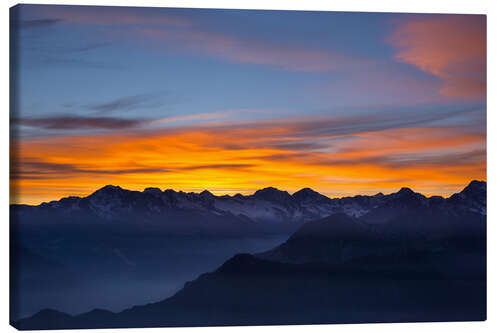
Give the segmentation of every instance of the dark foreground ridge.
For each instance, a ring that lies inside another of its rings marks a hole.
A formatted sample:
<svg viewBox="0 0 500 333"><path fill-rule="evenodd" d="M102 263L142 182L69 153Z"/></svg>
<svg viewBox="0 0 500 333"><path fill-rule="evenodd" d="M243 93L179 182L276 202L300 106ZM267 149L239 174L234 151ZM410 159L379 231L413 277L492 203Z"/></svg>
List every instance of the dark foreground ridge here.
<svg viewBox="0 0 500 333"><path fill-rule="evenodd" d="M182 289L173 296L159 302L133 307L117 313L97 309L74 317L54 310L43 310L31 317L12 322L15 328L23 329L104 328L137 327L202 326L304 324L398 322L445 321L473 321L486 320L486 182L473 182L461 192L446 199L438 197L427 198L407 189L385 196L378 196L378 204L361 216L348 215L344 212L335 212L325 217L304 223L282 244L265 252L254 254L237 254L212 272L203 274L193 281L187 282ZM267 199L282 201L282 194ZM367 196L366 201L376 200Z"/></svg>

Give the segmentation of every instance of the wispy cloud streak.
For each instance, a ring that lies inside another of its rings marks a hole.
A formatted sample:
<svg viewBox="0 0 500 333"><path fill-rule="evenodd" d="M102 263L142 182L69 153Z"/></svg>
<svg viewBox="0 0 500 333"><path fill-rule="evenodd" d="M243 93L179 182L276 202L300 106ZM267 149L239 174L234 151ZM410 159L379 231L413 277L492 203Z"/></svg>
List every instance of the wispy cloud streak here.
<svg viewBox="0 0 500 333"><path fill-rule="evenodd" d="M93 6L84 6L44 5L40 6L34 5L30 5L31 10L43 16L65 21L69 23L84 24L89 24L107 26L142 25L175 26L182 27L192 25L188 18L169 13L167 9L158 8L155 12L145 8L110 7L102 6L97 7Z"/></svg>
<svg viewBox="0 0 500 333"><path fill-rule="evenodd" d="M11 125L21 125L43 129L52 130L73 130L96 129L116 130L117 129L128 129L141 126L147 123L147 120L137 119L128 119L117 117L90 117L70 115L62 115L58 116L41 117L37 118L33 117L29 118L11 118Z"/></svg>
<svg viewBox="0 0 500 333"><path fill-rule="evenodd" d="M189 17L167 10L160 10L156 13L142 8L98 7L36 6L31 9L49 20L56 20L71 24L80 24L113 27L120 29L107 32L107 36L125 40L149 40L153 42L152 46L156 48L164 48L169 51L186 52L198 55L202 54L236 63L241 63L271 66L280 70L302 72L315 72L339 70L348 66L356 66L373 63L373 61L351 54L347 55L342 52L329 49L314 48L298 45L273 42L268 41L263 38L253 38L243 37L228 33L223 33L212 31L201 22ZM128 29L122 29L125 25Z"/></svg>
<svg viewBox="0 0 500 333"><path fill-rule="evenodd" d="M127 96L122 97L106 102L87 105L88 109L105 113L116 111L124 111L140 109L145 109L158 107L163 105L162 98L159 94L137 94L139 95Z"/></svg>
<svg viewBox="0 0 500 333"><path fill-rule="evenodd" d="M73 177L77 175L118 175L141 174L162 173L169 172L169 170L162 168L152 168L142 167L114 169L107 169L87 168L77 163L65 163L49 162L43 159L33 158L20 160L15 158L11 160L11 179L51 179L68 176Z"/></svg>

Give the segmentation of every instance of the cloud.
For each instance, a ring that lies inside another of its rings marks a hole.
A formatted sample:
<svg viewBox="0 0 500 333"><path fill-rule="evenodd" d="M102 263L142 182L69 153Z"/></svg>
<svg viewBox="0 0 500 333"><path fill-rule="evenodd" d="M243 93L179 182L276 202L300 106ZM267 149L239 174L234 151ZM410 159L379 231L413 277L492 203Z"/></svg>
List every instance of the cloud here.
<svg viewBox="0 0 500 333"><path fill-rule="evenodd" d="M356 66L374 62L358 56L347 55L340 52L321 48L313 49L305 46L273 42L260 39L238 37L229 33L221 33L210 31L210 27L200 21L169 9L159 9L155 11L141 8L100 7L84 6L30 6L33 12L49 19L55 19L72 24L80 24L115 27L120 29L106 30L106 37L128 41L133 38L152 41L151 46L155 48L165 48L169 51L187 52L199 55L200 53L231 62L272 66L281 70L301 72L310 72L331 71L351 66Z"/></svg>
<svg viewBox="0 0 500 333"><path fill-rule="evenodd" d="M147 123L148 121L141 119L127 119L115 117L87 117L71 115L62 115L58 116L43 117L35 118L36 117L28 118L11 118L11 124L16 125L21 125L43 129L54 130L74 130L97 129L104 129L108 130L121 129L128 129L141 126Z"/></svg>
<svg viewBox="0 0 500 333"><path fill-rule="evenodd" d="M145 25L174 26L183 27L191 25L189 19L183 16L172 14L170 9L156 7L154 11L149 8L141 8L137 7L133 8L121 7L91 6L76 6L54 5L22 5L21 7L28 7L34 12L45 17L49 17L75 24L87 24L109 26L134 25Z"/></svg>
<svg viewBox="0 0 500 333"><path fill-rule="evenodd" d="M19 198L30 198L31 202L57 198L56 193L44 191L50 179L50 188L74 188L78 183L90 193L104 181L132 189L140 189L151 186L174 188L178 190L195 189L219 190L224 188L247 193L266 186L273 186L292 191L308 186L330 195L368 193L375 191L389 192L401 187L400 179L408 180L404 185L429 194L444 194L458 190L453 186L475 179L485 179L486 139L484 128L475 124L475 117L485 111L465 110L414 110L395 112L379 112L375 114L353 114L342 117L283 118L257 121L235 122L213 125L182 126L163 128L146 128L106 132L93 135L76 135L20 140L13 143L16 156L11 175L14 183L22 194ZM448 125L442 125L443 118Z"/></svg>
<svg viewBox="0 0 500 333"><path fill-rule="evenodd" d="M249 168L255 166L252 164L209 164L205 165L195 165L184 167L177 168L177 170L192 170L211 169L226 169L245 168Z"/></svg>
<svg viewBox="0 0 500 333"><path fill-rule="evenodd" d="M486 94L486 15L433 15L422 17L409 16L410 18L399 23L393 33L388 40L396 49L395 58L399 61L414 65L424 71L439 77L443 81L440 91L442 95L456 98L479 99L484 99Z"/></svg>
<svg viewBox="0 0 500 333"><path fill-rule="evenodd" d="M144 167L113 169L106 169L86 168L80 165L71 163L63 163L49 162L42 159L35 158L25 159L19 159L13 158L11 161L11 179L37 179L41 180L46 179L52 179L72 177L80 175L122 175L141 174L162 173L169 172L169 170L162 168L152 168Z"/></svg>
<svg viewBox="0 0 500 333"><path fill-rule="evenodd" d="M93 104L87 105L88 109L101 112L106 113L114 111L126 111L130 110L139 109L152 108L160 106L164 104L161 100L161 96L154 94L137 94L139 95L127 96L122 97L103 103Z"/></svg>
<svg viewBox="0 0 500 333"><path fill-rule="evenodd" d="M343 116L318 116L268 119L256 121L234 122L203 127L193 126L187 130L218 133L235 131L249 138L254 138L257 145L261 144L260 140L272 138L272 147L278 147L285 148L287 144L293 149L291 138L295 140L294 144L300 143L303 148L310 147L322 148L323 144L320 140L344 138L366 132L380 132L391 130L435 125L442 121L457 119L461 117L469 117L473 119L485 111L473 108L455 109L440 109L423 107L412 109L397 108L391 111L367 112ZM238 149L237 141L229 142L215 142L215 144L222 144L230 149L227 145L233 145ZM173 132L186 130L186 128L179 127L167 130ZM467 127L473 128L478 125L474 123L467 123ZM212 142L207 140L203 143L209 146ZM264 138L260 135L263 131L267 134ZM162 133L163 129L159 129L158 136Z"/></svg>
<svg viewBox="0 0 500 333"><path fill-rule="evenodd" d="M72 178L84 175L106 176L110 175L115 176L123 175L146 174L152 174L172 172L178 172L194 170L211 169L222 169L229 170L237 168L250 168L255 165L249 164L213 164L181 166L167 168L155 167L146 167L142 166L138 167L128 167L117 169L99 169L95 167L87 167L74 163L67 163L49 162L42 158L36 158L20 159L15 157L11 159L11 169L10 178L14 180L21 179L39 180L63 178Z"/></svg>
<svg viewBox="0 0 500 333"><path fill-rule="evenodd" d="M485 168L486 150L482 149L476 149L471 151L459 152L429 152L425 150L421 152L412 151L411 153L407 153L400 151L396 153L390 153L384 150L379 152L365 151L366 155L360 153L360 156L343 157L337 158L334 154L332 158L324 158L312 160L311 163L316 165L333 166L349 166L353 167L366 165L367 166L374 165L392 170L397 169L433 168L442 167L447 167L451 165L455 167L462 166L479 165L483 164ZM274 155L271 159L275 160ZM293 159L293 156L288 157Z"/></svg>
<svg viewBox="0 0 500 333"><path fill-rule="evenodd" d="M433 167L446 167L450 165L458 166L479 165L485 170L486 168L486 149L476 149L471 151L447 153L422 154L418 155L406 154L397 154L382 162L384 164L392 168L406 168L418 166Z"/></svg>
<svg viewBox="0 0 500 333"><path fill-rule="evenodd" d="M155 120L151 121L151 124L165 124L185 122L200 121L219 120L227 117L238 112L250 112L248 111L227 110L223 111L220 111L203 113L174 116L162 118Z"/></svg>
<svg viewBox="0 0 500 333"><path fill-rule="evenodd" d="M42 117L11 117L11 125L21 125L30 127L36 129L41 129L57 131L78 130L129 130L141 128L149 128L145 131L152 133L151 128L147 125L152 125L167 130L174 128L173 124L178 127L184 123L213 124L218 124L210 121L220 121L236 114L262 112L259 110L227 110L222 111L174 116L156 119L130 119L118 117L104 116L82 116L70 114L57 115ZM117 99L107 103L87 105L86 107L100 113L106 113L153 107L162 103L154 101L154 97L147 97L150 95L139 95ZM76 105L66 103L65 108L72 108ZM167 125L170 127L161 127L161 125ZM33 132L32 137L38 134ZM26 134L25 129L22 134Z"/></svg>

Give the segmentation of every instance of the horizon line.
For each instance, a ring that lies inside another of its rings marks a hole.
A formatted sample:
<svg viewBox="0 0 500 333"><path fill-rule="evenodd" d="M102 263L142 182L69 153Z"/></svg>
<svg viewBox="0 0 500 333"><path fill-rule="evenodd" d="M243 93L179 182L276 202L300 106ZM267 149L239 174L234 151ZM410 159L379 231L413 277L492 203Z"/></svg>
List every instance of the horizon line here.
<svg viewBox="0 0 500 333"><path fill-rule="evenodd" d="M120 185L109 184L102 186L86 195L79 196L75 195L63 196L58 199L47 201L42 201L39 203L32 203L34 204L16 202L11 200L16 196L11 194L9 205L39 206L43 204L48 204L52 202L57 202L66 198L78 198L82 199L90 196L103 189L109 187L116 188L125 191L144 193L148 190L154 190L156 189L164 193L169 190L178 193L195 194L200 195L204 192L207 192L211 195L218 198L227 197L234 197L238 195L249 197L254 195L259 191L267 189L274 189L281 192L285 192L291 196L303 190L311 190L321 195L330 199L339 199L360 196L374 196L379 194L386 195L397 193L404 189L408 189L415 193L422 195L427 198L436 197L448 198L462 191L474 182L487 183L487 180L477 179L473 179L463 186L461 191L455 192L448 196L442 195L428 195L415 191L411 187L403 186L394 192L385 193L381 191L371 195L365 194L360 194L337 196L332 196L325 195L318 191L306 186L292 193L286 190L281 190L277 187L272 186L268 186L255 190L248 190L251 191L255 191L253 193L245 194L238 192L231 195L227 193L226 194L218 195L207 189L198 191L178 190L171 188L167 188L163 190L161 188L149 186L144 188L142 190L133 190L121 187Z"/></svg>

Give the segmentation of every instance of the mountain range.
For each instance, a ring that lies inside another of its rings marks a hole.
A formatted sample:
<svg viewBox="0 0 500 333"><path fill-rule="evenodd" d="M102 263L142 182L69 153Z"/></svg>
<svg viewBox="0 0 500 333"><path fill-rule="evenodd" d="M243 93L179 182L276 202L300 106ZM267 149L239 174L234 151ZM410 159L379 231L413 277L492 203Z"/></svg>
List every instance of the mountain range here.
<svg viewBox="0 0 500 333"><path fill-rule="evenodd" d="M224 231L232 232L280 228L295 229L302 223L326 217L338 213L343 213L349 216L363 219L373 224L388 218L387 214L396 215L403 209L442 209L458 213L468 211L486 215L486 205L485 198L482 194L486 192L486 183L482 181L472 181L464 190L446 199L439 196L426 197L407 188L401 188L398 192L386 195L379 193L372 196L360 195L349 197L331 199L309 188L305 188L293 194L270 187L259 190L251 195L215 196L206 190L200 193L177 192L169 189L164 191L157 188L148 188L141 192L127 190L117 186L108 185L85 197L69 197L35 206L23 205L11 205L11 212L19 223L55 223L64 220L91 222L108 221L134 222L145 227L165 228L169 230L182 230L207 232Z"/></svg>
<svg viewBox="0 0 500 333"><path fill-rule="evenodd" d="M188 282L175 294L160 301L116 311L98 309L74 315L51 309L44 309L31 316L10 322L18 329L29 329L201 326L345 323L486 320L486 182L472 181L464 190L448 198L424 196L406 188L388 195L360 196L330 199L307 188L291 195L273 188L262 189L249 196L240 195L216 197L205 191L199 194L148 189L140 192L107 186L84 198L68 198L38 206L12 206L21 225L15 232L26 232L44 221L57 230L92 218L91 226L124 226L111 222L126 221L128 225L145 232L137 223L149 220L148 225L183 223L182 217L203 217L196 223L189 223L189 227L197 226L200 237L215 224L225 220L223 231L234 230L233 225L249 227L244 231L295 229L286 240L263 251L235 254L216 268ZM154 230L184 232L186 228L160 228ZM254 230L254 225L267 227ZM198 227L205 222L206 229Z"/></svg>

